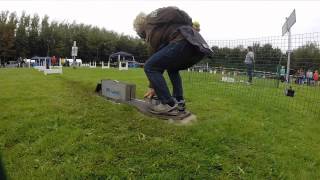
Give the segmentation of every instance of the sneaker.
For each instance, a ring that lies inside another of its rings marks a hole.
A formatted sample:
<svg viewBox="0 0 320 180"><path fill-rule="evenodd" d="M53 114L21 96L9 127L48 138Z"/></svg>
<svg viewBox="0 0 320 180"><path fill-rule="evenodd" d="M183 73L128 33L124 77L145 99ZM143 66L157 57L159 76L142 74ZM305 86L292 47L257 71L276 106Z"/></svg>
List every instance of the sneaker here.
<svg viewBox="0 0 320 180"><path fill-rule="evenodd" d="M153 98L149 98L145 97L144 100L149 103L153 105L157 105L161 103L159 99L155 96L151 97Z"/></svg>
<svg viewBox="0 0 320 180"><path fill-rule="evenodd" d="M177 107L179 111L185 111L186 107L185 102L185 100L179 100L181 101L177 101L177 106L179 107Z"/></svg>
<svg viewBox="0 0 320 180"><path fill-rule="evenodd" d="M150 106L149 109L150 107L150 112L156 114L167 115L174 116L178 115L178 113L177 104L176 104L172 107L167 104L165 104L159 103L161 104Z"/></svg>

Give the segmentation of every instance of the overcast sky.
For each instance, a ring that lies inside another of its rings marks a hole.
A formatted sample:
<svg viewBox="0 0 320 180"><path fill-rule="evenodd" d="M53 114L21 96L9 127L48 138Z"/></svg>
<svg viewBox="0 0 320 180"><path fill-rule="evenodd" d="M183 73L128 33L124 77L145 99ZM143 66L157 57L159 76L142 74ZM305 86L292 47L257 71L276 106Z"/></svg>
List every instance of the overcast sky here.
<svg viewBox="0 0 320 180"><path fill-rule="evenodd" d="M176 6L184 10L195 20L199 21L201 26L201 33L206 40L222 40L252 38L270 36L281 36L281 29L286 17L289 16L293 9L296 9L297 22L292 29L292 34L296 34L314 32L320 32L320 1L223 1L200 1L192 0L184 1L180 0L176 1L145 0L133 1L118 0L100 1L96 0L66 1L58 0L60 1L0 1L0 11L5 10L16 11L19 16L23 10L28 14L32 14L36 13L42 17L46 14L50 17L50 20L73 22L89 24L129 35L135 36L132 26L133 20L138 13L142 11L148 13L157 8L168 6Z"/></svg>

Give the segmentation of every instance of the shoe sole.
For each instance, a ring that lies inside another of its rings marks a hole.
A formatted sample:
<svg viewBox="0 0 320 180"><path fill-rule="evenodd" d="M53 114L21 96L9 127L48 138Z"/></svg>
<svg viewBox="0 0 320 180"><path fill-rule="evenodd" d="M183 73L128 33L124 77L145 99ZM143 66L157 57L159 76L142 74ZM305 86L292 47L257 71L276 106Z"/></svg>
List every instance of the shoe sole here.
<svg viewBox="0 0 320 180"><path fill-rule="evenodd" d="M133 100L126 102L131 105L132 105L137 108L140 112L148 116L149 116L165 120L171 120L174 122L178 122L183 121L190 116L194 116L191 112L187 111L182 112L178 112L178 114L176 115L170 114L172 115L167 114L161 115L163 114L156 114L159 112L154 112L153 114L150 110L150 105L149 103L142 100L137 99L133 99Z"/></svg>
<svg viewBox="0 0 320 180"><path fill-rule="evenodd" d="M170 111L173 111L175 109L170 110L169 112L159 112L155 111L150 108L149 107L149 112L153 113L154 114L163 115L172 116L176 116L180 113L178 112L175 114L170 114Z"/></svg>

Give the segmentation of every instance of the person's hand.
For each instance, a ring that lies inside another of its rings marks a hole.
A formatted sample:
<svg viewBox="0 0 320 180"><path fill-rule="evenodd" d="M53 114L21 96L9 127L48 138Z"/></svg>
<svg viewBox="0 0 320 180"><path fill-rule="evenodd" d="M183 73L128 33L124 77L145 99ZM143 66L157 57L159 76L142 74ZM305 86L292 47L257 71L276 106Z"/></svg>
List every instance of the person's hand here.
<svg viewBox="0 0 320 180"><path fill-rule="evenodd" d="M156 95L154 89L153 88L149 88L147 92L144 94L144 98L150 98L150 99L154 96Z"/></svg>

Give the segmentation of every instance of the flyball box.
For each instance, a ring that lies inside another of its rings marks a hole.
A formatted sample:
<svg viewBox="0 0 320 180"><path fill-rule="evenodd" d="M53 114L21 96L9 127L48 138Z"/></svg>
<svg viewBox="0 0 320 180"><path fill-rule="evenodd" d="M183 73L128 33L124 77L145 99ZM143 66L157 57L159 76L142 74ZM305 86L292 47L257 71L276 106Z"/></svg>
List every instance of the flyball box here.
<svg viewBox="0 0 320 180"><path fill-rule="evenodd" d="M168 122L176 122L180 124L185 124L190 123L194 121L196 121L196 116L192 114L188 111L179 112L178 115L173 116L169 115L155 114L150 112L149 109L150 105L155 105L160 103L158 99L154 99L154 98L147 100L142 100L136 99L135 95L136 93L136 85L117 81L115 80L101 80L101 83L98 83L96 88L96 92L110 100L117 102L126 104L131 105L135 107L142 113L148 116L155 117L160 119L171 120Z"/></svg>
<svg viewBox="0 0 320 180"><path fill-rule="evenodd" d="M135 99L136 87L136 85L134 84L130 84L121 82L114 80L101 80L101 95L109 99L116 101L129 101L133 99Z"/></svg>

